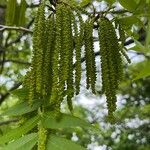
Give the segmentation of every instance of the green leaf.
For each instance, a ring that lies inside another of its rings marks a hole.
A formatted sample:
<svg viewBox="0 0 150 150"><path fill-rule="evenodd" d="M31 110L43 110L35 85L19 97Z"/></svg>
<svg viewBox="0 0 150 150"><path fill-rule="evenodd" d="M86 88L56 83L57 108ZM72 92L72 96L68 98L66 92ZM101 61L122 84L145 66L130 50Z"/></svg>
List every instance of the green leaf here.
<svg viewBox="0 0 150 150"><path fill-rule="evenodd" d="M92 3L93 0L82 0L80 4L81 7L84 7Z"/></svg>
<svg viewBox="0 0 150 150"><path fill-rule="evenodd" d="M145 106L141 108L140 112L141 112L146 116L144 117L148 116L145 114L149 114L150 110L150 104L149 104L145 105Z"/></svg>
<svg viewBox="0 0 150 150"><path fill-rule="evenodd" d="M126 28L130 28L130 27L134 25L132 24L137 24L143 26L142 21L141 23L140 19L133 15L133 16L124 17L120 19L117 20L119 20L119 24L120 22L122 26L126 29Z"/></svg>
<svg viewBox="0 0 150 150"><path fill-rule="evenodd" d="M64 138L59 137L54 135L50 135L47 143L47 146L46 150L86 150L85 148L80 146L81 145L78 145L75 143L71 141Z"/></svg>
<svg viewBox="0 0 150 150"><path fill-rule="evenodd" d="M105 0L106 2L112 5L112 4L116 2L116 0Z"/></svg>
<svg viewBox="0 0 150 150"><path fill-rule="evenodd" d="M134 12L135 15L144 16L142 17L147 16L147 17L150 16L149 13L150 15L150 5L148 4L147 4L146 0L140 0L138 4L138 6ZM137 0L135 0L135 1L136 1Z"/></svg>
<svg viewBox="0 0 150 150"><path fill-rule="evenodd" d="M133 50L139 52L146 53L150 51L150 48L148 48L142 45L139 41L135 40L134 41L136 45L130 48L129 50Z"/></svg>
<svg viewBox="0 0 150 150"><path fill-rule="evenodd" d="M133 79L133 80L137 80L142 78L150 76L150 61L149 60L145 60L147 61L140 62L135 65L133 65L131 71L132 71Z"/></svg>
<svg viewBox="0 0 150 150"><path fill-rule="evenodd" d="M101 131L97 128L93 126L89 123L84 120L74 116L66 114L60 114L60 118L59 120L54 117L54 114L50 112L46 114L45 114L43 118L42 119L42 123L45 128L57 129L66 128L74 128L79 127L92 129L94 131L99 134L100 132Z"/></svg>
<svg viewBox="0 0 150 150"><path fill-rule="evenodd" d="M25 88L20 88L22 89L17 89L11 92L12 95L17 97L21 100L24 100L28 99L27 94L28 96L29 90Z"/></svg>
<svg viewBox="0 0 150 150"><path fill-rule="evenodd" d="M3 150L31 150L34 146L36 143L38 138L36 133L33 133L26 135L10 143L3 148Z"/></svg>
<svg viewBox="0 0 150 150"><path fill-rule="evenodd" d="M137 3L133 0L119 0L119 3L126 9L130 11L135 11L136 7L137 7Z"/></svg>
<svg viewBox="0 0 150 150"><path fill-rule="evenodd" d="M5 134L6 135L0 136L0 144L3 144L10 141L18 138L24 134L25 134L29 131L36 126L39 119L39 116L36 116L32 118L25 122L25 124L17 128L13 129Z"/></svg>
<svg viewBox="0 0 150 150"><path fill-rule="evenodd" d="M13 25L14 21L16 8L17 2L16 0L9 0L7 3L6 17L6 24L9 25Z"/></svg>
<svg viewBox="0 0 150 150"><path fill-rule="evenodd" d="M4 115L11 116L20 116L24 114L26 114L33 111L37 110L38 108L41 104L41 102L34 102L32 107L30 106L29 106L28 102L23 102L18 104L17 104L11 107L0 115L1 116L6 116Z"/></svg>
<svg viewBox="0 0 150 150"><path fill-rule="evenodd" d="M3 5L5 6L6 4L6 0L2 0L0 1L0 5L4 6Z"/></svg>

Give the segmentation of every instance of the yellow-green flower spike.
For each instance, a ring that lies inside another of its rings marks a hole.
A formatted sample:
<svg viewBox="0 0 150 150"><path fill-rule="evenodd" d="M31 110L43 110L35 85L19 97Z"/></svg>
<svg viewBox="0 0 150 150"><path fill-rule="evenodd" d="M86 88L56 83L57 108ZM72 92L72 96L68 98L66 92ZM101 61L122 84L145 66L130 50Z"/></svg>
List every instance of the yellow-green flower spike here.
<svg viewBox="0 0 150 150"><path fill-rule="evenodd" d="M50 96L52 88L52 73L53 59L52 61L53 57L53 53L55 44L55 24L54 15L52 15L46 22L46 28L45 33L47 37L47 45L45 42L46 47L45 48L45 54L43 62L44 62L43 67L43 94L46 95Z"/></svg>
<svg viewBox="0 0 150 150"><path fill-rule="evenodd" d="M67 26L66 30L67 28L66 36L67 34L66 39L66 44L64 45L67 45L66 49L68 52L68 62L67 60L68 65L67 80L66 79L67 85L67 101L69 110L71 111L73 110L72 103L72 99L74 95L74 88L73 83L74 85L73 76L73 57L74 51L73 42L74 42L72 30L72 12L70 8L68 8L66 16L67 16L67 22L69 22L65 25L67 25L66 28ZM65 31L65 28L64 29Z"/></svg>
<svg viewBox="0 0 150 150"><path fill-rule="evenodd" d="M85 51L86 67L86 75L87 89L91 87L93 93L95 93L95 89L96 77L96 69L95 60L94 49L93 30L93 21L91 20L87 20L85 23L84 38Z"/></svg>
<svg viewBox="0 0 150 150"><path fill-rule="evenodd" d="M42 74L43 62L44 50L45 46L44 43L45 45L44 41L45 37L44 33L45 27L45 14L44 16L45 12L44 14L45 10L45 1L43 1L40 6L39 9L39 17L38 21L37 40L37 44L38 46L36 52L36 60L37 58L36 64L37 62L36 67L36 91L39 93L43 92L42 91Z"/></svg>
<svg viewBox="0 0 150 150"><path fill-rule="evenodd" d="M40 124L42 123L39 123L38 128L38 150L46 150L47 134L47 130Z"/></svg>
<svg viewBox="0 0 150 150"><path fill-rule="evenodd" d="M38 47L38 24L39 16L39 12L38 12L35 18L34 26L33 39L33 54L31 66L31 69L28 76L28 73L27 76L28 77L30 81L29 86L29 104L32 105L34 99L34 95L36 95L36 75L37 61L37 57L36 55Z"/></svg>
<svg viewBox="0 0 150 150"><path fill-rule="evenodd" d="M75 83L76 91L76 95L79 94L80 90L80 84L82 72L81 63L81 50L83 43L83 22L82 17L77 11L77 15L79 20L79 30L78 32L78 27L76 17L77 16L73 15L73 22L74 38L75 54L76 59L75 66Z"/></svg>
<svg viewBox="0 0 150 150"><path fill-rule="evenodd" d="M102 84L103 92L105 93L107 101L108 110L108 114L113 116L113 113L116 109L116 102L117 100L116 95L116 91L118 88L119 83L122 78L123 74L123 69L122 60L120 52L120 49L118 41L115 30L111 22L107 18L101 17L99 23L99 35L100 47L101 65Z"/></svg>
<svg viewBox="0 0 150 150"><path fill-rule="evenodd" d="M68 7L63 4L61 4L62 6L62 12L63 12L62 16L62 20L61 35L61 42L60 59L60 81L62 90L64 90L65 86L65 84L67 80L69 77L68 73L69 71L69 58L70 48L72 47L70 47L73 40L70 33L71 27L71 17L70 17L72 12L71 12L69 7Z"/></svg>
<svg viewBox="0 0 150 150"><path fill-rule="evenodd" d="M90 55L89 57L90 49L89 51L90 47L89 38L90 37L88 29L90 29L88 27L89 23L87 20L85 23L84 38L85 53L85 57L86 67L86 86L88 90L90 87Z"/></svg>
<svg viewBox="0 0 150 150"><path fill-rule="evenodd" d="M61 4L57 4L56 9L56 30L55 28L56 32L56 41L53 54L53 61L52 59L53 65L52 65L53 67L52 72L53 77L52 90L51 94L50 103L58 104L60 103L60 99L62 94L60 93L63 91L60 91L60 84L59 80L60 82L59 76L60 78L59 73L60 73L59 70L60 65L59 64L60 61L59 60L61 48L62 36L61 38L62 33L61 35L62 29L61 31L62 25L62 6Z"/></svg>

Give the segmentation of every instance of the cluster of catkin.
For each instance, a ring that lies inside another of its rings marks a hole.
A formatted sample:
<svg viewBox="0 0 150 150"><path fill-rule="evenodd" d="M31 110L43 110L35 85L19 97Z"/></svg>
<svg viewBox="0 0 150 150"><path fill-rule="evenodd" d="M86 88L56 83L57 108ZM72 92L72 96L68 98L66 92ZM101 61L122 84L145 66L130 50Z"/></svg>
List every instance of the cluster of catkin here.
<svg viewBox="0 0 150 150"><path fill-rule="evenodd" d="M25 83L29 90L29 102L32 106L33 101L37 99L48 99L50 103L54 105L58 109L60 108L60 104L65 98L67 101L69 109L72 111L72 98L80 92L80 85L82 69L81 54L83 48L84 52L86 67L86 81L87 89L91 89L95 95L95 86L97 77L96 68L94 49L94 39L93 37L94 19L90 18L84 22L81 15L81 12L73 7L62 2L56 4L55 11L48 16L49 17L45 16L45 1L43 1L39 7L35 20L33 38L33 55L31 68L28 72L26 76ZM117 102L116 94L119 84L122 79L123 75L123 69L122 54L127 58L126 52L122 51L122 47L116 35L115 29L110 20L105 17L100 17L97 22L99 27L98 28L100 48L101 64L102 88L107 100L108 113L111 117L116 108L116 100ZM123 34L121 34L120 39L123 39ZM119 25L120 31L121 33L123 31Z"/></svg>

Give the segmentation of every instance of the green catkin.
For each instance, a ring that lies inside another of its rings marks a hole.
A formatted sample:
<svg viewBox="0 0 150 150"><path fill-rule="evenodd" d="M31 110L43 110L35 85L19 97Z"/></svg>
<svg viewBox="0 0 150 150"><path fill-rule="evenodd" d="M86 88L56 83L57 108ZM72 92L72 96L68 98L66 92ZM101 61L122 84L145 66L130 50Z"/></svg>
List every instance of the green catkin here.
<svg viewBox="0 0 150 150"><path fill-rule="evenodd" d="M43 1L39 8L36 16L34 25L33 40L33 56L31 66L30 80L29 89L29 103L31 106L35 98L38 93L41 94L42 92L42 74L43 58L44 54L43 52L44 44L43 42L44 38L43 38L45 21L44 14L44 9L45 5L44 1Z"/></svg>
<svg viewBox="0 0 150 150"><path fill-rule="evenodd" d="M29 101L28 102L30 106L32 106L34 99L35 101L36 95L36 89L35 76L35 72L33 71L31 71L30 75L29 79L30 77L29 91Z"/></svg>
<svg viewBox="0 0 150 150"><path fill-rule="evenodd" d="M47 131L41 124L40 122L38 125L38 150L46 150L47 134Z"/></svg>
<svg viewBox="0 0 150 150"><path fill-rule="evenodd" d="M108 115L111 117L113 117L113 113L116 109L116 102L117 100L116 95L116 91L118 88L119 83L122 78L123 74L123 68L119 45L115 30L111 22L106 18L102 18L104 17L100 18L99 27L100 25L99 32L100 47L101 63L101 68L102 80L103 92L105 93L107 101L108 111Z"/></svg>
<svg viewBox="0 0 150 150"><path fill-rule="evenodd" d="M120 38L119 39L121 42L122 47L124 47L125 39L126 41L125 32L122 26L121 25L120 23L119 25L119 34Z"/></svg>
<svg viewBox="0 0 150 150"><path fill-rule="evenodd" d="M53 53L55 42L55 24L54 15L50 15L52 16L47 20L46 25L46 29L45 34L47 34L47 44L44 45L46 45L46 49L44 58L44 62L43 69L44 67L43 74L43 82L44 92L44 96L45 94L49 96L50 96L52 88L52 65L53 65L52 63Z"/></svg>
<svg viewBox="0 0 150 150"><path fill-rule="evenodd" d="M121 23L118 22L119 28L119 32L120 38L119 39L121 42L120 50L121 54L125 57L128 63L131 63L131 60L130 59L124 50L124 44L126 39L125 32L121 24Z"/></svg>
<svg viewBox="0 0 150 150"><path fill-rule="evenodd" d="M68 44L67 43L68 47L68 66L69 68L67 74L68 74L67 83L67 102L69 110L72 112L73 108L72 103L72 99L74 95L74 89L73 82L74 84L73 77L73 70L74 72L73 65L73 55L74 51L73 42L73 38L72 23L72 13L70 8L68 8L68 12L66 13L68 13L67 18L68 16L68 24L67 22L68 26L67 32L68 38L68 42L67 40Z"/></svg>
<svg viewBox="0 0 150 150"><path fill-rule="evenodd" d="M91 67L90 71L91 69L90 73L91 83L90 82L91 88L93 93L95 94L95 90L96 78L96 66L95 61L94 46L93 31L93 22L91 21L89 25L90 37L89 41L90 43L90 69Z"/></svg>
<svg viewBox="0 0 150 150"><path fill-rule="evenodd" d="M65 84L69 76L68 77L69 67L69 59L70 43L71 45L70 40L71 40L70 37L70 14L71 12L69 8L63 4L61 4L62 6L62 19L61 36L61 42L60 59L60 81L62 90L63 92L65 88Z"/></svg>
<svg viewBox="0 0 150 150"><path fill-rule="evenodd" d="M23 82L23 86L28 89L29 89L30 82L30 78L32 71L31 70L27 71L27 72L24 78Z"/></svg>
<svg viewBox="0 0 150 150"><path fill-rule="evenodd" d="M39 9L39 17L38 22L37 37L37 41L36 54L35 58L36 56L36 90L38 93L42 93L42 78L43 64L43 60L45 45L45 36L44 32L45 28L45 18L44 14L45 10L45 1L43 1L40 6Z"/></svg>
<svg viewBox="0 0 150 150"><path fill-rule="evenodd" d="M60 73L59 70L59 60L61 48L61 44L62 40L61 36L62 34L61 35L62 19L61 21L62 17L62 6L58 4L57 3L56 10L56 41L53 54L53 71L52 69L53 75L52 90L51 94L50 103L57 104L58 104L59 107L59 105L62 93L59 93L63 91L60 91L59 74Z"/></svg>
<svg viewBox="0 0 150 150"><path fill-rule="evenodd" d="M36 76L37 60L37 56L38 42L38 38L39 40L38 35L38 24L39 16L39 12L37 12L37 14L35 18L34 26L33 37L33 54L31 66L31 70L29 72L29 77L27 73L26 77L27 75L27 79L28 77L30 81L29 86L29 104L32 105L34 99L36 94Z"/></svg>
<svg viewBox="0 0 150 150"><path fill-rule="evenodd" d="M26 74L23 82L23 87L29 90L28 101L28 103L31 107L33 103L34 99L35 101L36 94L35 83L33 72L34 74L33 70L29 70Z"/></svg>
<svg viewBox="0 0 150 150"><path fill-rule="evenodd" d="M78 32L78 28L75 16L73 14L73 24L74 34L75 50L76 63L75 64L75 83L76 91L76 95L78 95L80 91L80 84L82 72L81 63L81 49L83 42L83 22L82 18L78 12L77 14L79 21L79 30Z"/></svg>
<svg viewBox="0 0 150 150"><path fill-rule="evenodd" d="M90 59L89 55L90 51L89 48L90 50L89 36L90 38L89 32L89 28L88 27L89 23L87 20L85 23L84 38L85 53L85 57L86 67L86 86L88 90L90 87Z"/></svg>
<svg viewBox="0 0 150 150"><path fill-rule="evenodd" d="M93 30L93 22L94 21L90 20L86 22L85 25L85 31L84 35L85 45L85 50L86 66L86 73L87 81L86 79L87 83L87 88L91 87L93 93L95 93L95 89L96 77L96 69L95 60L94 49Z"/></svg>

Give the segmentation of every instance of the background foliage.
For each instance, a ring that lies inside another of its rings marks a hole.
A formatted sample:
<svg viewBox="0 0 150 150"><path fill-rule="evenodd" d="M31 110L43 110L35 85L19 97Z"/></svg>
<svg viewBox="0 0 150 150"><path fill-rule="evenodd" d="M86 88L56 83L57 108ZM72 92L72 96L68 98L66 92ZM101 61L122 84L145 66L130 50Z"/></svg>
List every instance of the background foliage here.
<svg viewBox="0 0 150 150"><path fill-rule="evenodd" d="M62 119L58 122L52 116L52 114L45 114L42 121L45 128L53 129L54 130L59 129L58 135L53 135L48 139L47 149L50 147L55 150L60 149L65 146L65 149L83 149L85 148L93 150L97 147L98 149L129 150L137 149L138 150L146 150L150 149L150 119L149 121L150 101L150 70L149 66L150 62L150 4L149 0L117 0L83 0L81 1L76 1L76 5L86 9L88 13L94 15L106 13L110 19L117 18L122 23L126 33L126 39L124 44L126 47L132 63L128 66L125 63L124 67L126 73L124 81L121 84L118 93L118 108L115 114L116 118L116 122L113 126L107 122L106 114L106 107L103 96L101 92L101 80L97 80L96 96L93 96L90 91L85 90L84 76L81 86L83 91L74 100L74 114L77 118L70 115L65 103L62 106ZM0 149L21 149L36 149L37 136L36 127L39 120L39 116L36 116L34 113L40 105L40 101L34 104L32 108L27 105L26 98L27 91L21 89L23 78L31 62L32 50L32 32L33 24L36 12L39 5L39 2L27 0L25 19L21 24L16 22L12 25L6 26L7 2L9 1L1 0L0 3L0 135ZM96 50L95 55L97 58L99 54L97 45L95 44ZM16 139L16 140L6 145L3 144ZM95 32L95 43L97 42L96 31ZM82 16L86 18L84 12ZM97 68L100 66L97 62ZM84 121L83 118L87 120L88 122ZM70 141L71 138L75 143ZM83 67L84 65L84 57L83 59Z"/></svg>

